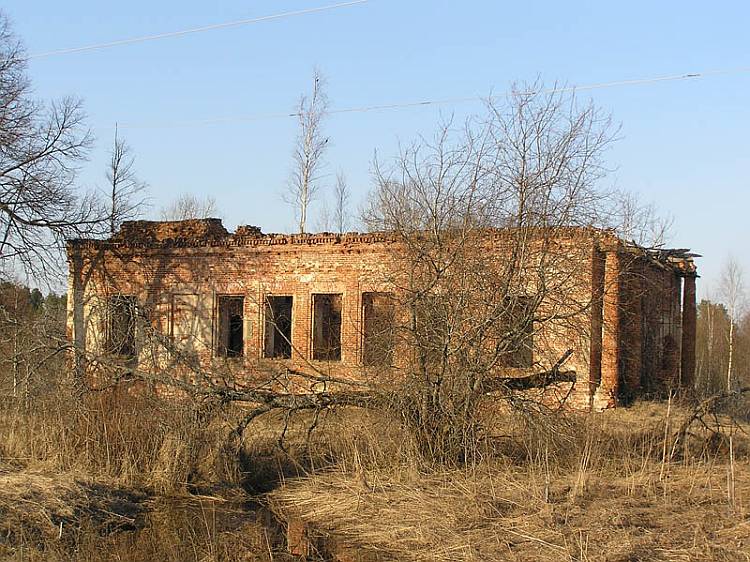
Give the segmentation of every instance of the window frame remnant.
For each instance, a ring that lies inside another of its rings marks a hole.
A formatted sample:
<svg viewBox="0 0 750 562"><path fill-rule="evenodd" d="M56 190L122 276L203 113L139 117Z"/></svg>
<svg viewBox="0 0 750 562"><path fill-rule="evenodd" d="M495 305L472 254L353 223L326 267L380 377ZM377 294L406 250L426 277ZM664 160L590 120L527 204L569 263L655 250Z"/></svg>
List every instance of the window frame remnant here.
<svg viewBox="0 0 750 562"><path fill-rule="evenodd" d="M136 337L136 322L138 310L137 298L132 295L124 295L118 294L110 296L107 300L107 314L105 348L108 353L124 358L131 359L136 357L137 346Z"/></svg>
<svg viewBox="0 0 750 562"><path fill-rule="evenodd" d="M341 361L342 353L342 325L343 293L313 293L312 298L312 360L335 362Z"/></svg>
<svg viewBox="0 0 750 562"><path fill-rule="evenodd" d="M384 367L393 365L395 336L394 332L395 326L395 309L394 294L386 292L362 292L362 365L367 366L375 366Z"/></svg>
<svg viewBox="0 0 750 562"><path fill-rule="evenodd" d="M245 346L244 311L245 299L244 295L217 295L217 340L215 348L216 356L229 359L245 357Z"/></svg>
<svg viewBox="0 0 750 562"><path fill-rule="evenodd" d="M172 293L171 297L169 327L169 335L173 344L178 346L183 349L188 348L193 349L195 342L199 337L198 331L199 313L199 301L202 297L196 293Z"/></svg>
<svg viewBox="0 0 750 562"><path fill-rule="evenodd" d="M292 355L292 341L294 297L290 295L267 295L265 299L264 322L263 357L269 359L290 359Z"/></svg>

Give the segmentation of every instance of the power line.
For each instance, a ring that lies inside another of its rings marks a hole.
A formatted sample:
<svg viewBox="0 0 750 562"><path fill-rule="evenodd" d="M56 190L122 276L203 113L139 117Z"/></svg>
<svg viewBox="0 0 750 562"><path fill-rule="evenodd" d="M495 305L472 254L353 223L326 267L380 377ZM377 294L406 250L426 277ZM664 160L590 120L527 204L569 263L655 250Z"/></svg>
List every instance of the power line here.
<svg viewBox="0 0 750 562"><path fill-rule="evenodd" d="M686 80L704 78L710 76L732 74L745 73L750 72L750 67L738 67L740 68L712 70L706 71L646 78L621 80L603 83L580 86L576 86L550 90L544 92L559 92L589 90L627 85L634 85L659 82L667 81Z"/></svg>
<svg viewBox="0 0 750 562"><path fill-rule="evenodd" d="M353 0L350 1L313 8L286 12L278 14L238 20L216 24L208 25L190 29L119 40L79 47L60 49L28 55L25 59L35 59L59 55L106 49L113 47L150 41L227 28L309 14L362 4L370 0Z"/></svg>
<svg viewBox="0 0 750 562"><path fill-rule="evenodd" d="M529 95L537 93L558 93L584 91L622 86L638 85L670 81L693 80L712 76L745 73L750 72L750 67L738 67L740 68L703 71L644 78L619 80L601 83L545 89L538 91L521 92L521 95ZM292 118L300 116L298 112L278 112L273 113L246 115L240 115L182 121L142 123L120 123L120 127L135 128L172 128L219 124L237 122L245 122L281 118ZM373 111L404 109L422 106L443 105L481 101L488 98L479 96L429 99L415 101L376 105L369 105L328 110L329 114L363 113Z"/></svg>

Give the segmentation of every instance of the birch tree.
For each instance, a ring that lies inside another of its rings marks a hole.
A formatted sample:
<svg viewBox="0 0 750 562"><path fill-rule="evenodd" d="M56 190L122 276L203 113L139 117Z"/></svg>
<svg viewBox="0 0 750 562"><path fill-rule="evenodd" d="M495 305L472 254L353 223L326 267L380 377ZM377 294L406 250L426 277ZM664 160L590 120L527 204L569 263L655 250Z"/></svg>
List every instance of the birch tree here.
<svg viewBox="0 0 750 562"><path fill-rule="evenodd" d="M745 293L743 274L741 267L734 258L730 257L724 267L722 272L720 289L722 297L726 305L729 318L729 328L727 336L728 347L727 352L727 369L726 376L727 392L733 391L734 379L735 332L737 323L738 325L744 305Z"/></svg>
<svg viewBox="0 0 750 562"><path fill-rule="evenodd" d="M325 80L317 68L313 74L312 90L309 95L302 95L298 103L297 114L299 129L293 153L293 168L284 200L293 207L299 233L306 233L309 207L318 192L324 155L329 139L324 135L322 126L328 111L329 102L325 89Z"/></svg>

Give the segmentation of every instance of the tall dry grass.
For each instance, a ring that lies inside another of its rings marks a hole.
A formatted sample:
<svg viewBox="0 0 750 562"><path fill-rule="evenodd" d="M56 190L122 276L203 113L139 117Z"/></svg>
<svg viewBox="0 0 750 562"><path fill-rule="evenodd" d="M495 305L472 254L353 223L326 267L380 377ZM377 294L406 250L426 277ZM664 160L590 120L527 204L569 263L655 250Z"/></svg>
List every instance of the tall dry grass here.
<svg viewBox="0 0 750 562"><path fill-rule="evenodd" d="M750 531L745 503L750 496L750 467L746 427L735 428L732 437L733 467L728 466L728 439L698 428L683 443L674 440L674 433L689 412L682 406L651 403L592 415L543 415L534 411L490 410L483 421L483 445L474 464L450 471L428 461L398 422L379 413L350 408L322 413L265 414L248 427L239 446L226 440L242 414L242 408L152 400L142 396L101 394L76 403L58 394L28 403L7 403L0 411L0 531L0 557L15 560L280 560L284 534L256 502L268 502L280 519L298 518L307 524L323 551L335 544L374 559L457 561L492 560L672 560L693 559L746 560L750 551ZM136 512L120 512L122 494L132 494ZM114 523L132 518L131 529Z"/></svg>
<svg viewBox="0 0 750 562"><path fill-rule="evenodd" d="M335 536L340 550L370 554L372 560L457 561L504 560L750 560L750 526L746 506L750 496L750 470L747 435L734 432L735 473L733 502L729 494L728 443L711 432L695 430L687 442L675 444L674 430L689 412L684 407L644 402L630 408L596 414L550 416L503 414L493 419L493 437L482 461L462 469L448 470L416 464L396 457L325 472L290 482L269 495L273 509L287 518L304 521L312 541L324 552Z"/></svg>
<svg viewBox="0 0 750 562"><path fill-rule="evenodd" d="M123 485L148 487L162 494L177 491L199 478L213 478L235 482L237 469L231 458L220 458L221 446L229 432L231 413L219 410L207 412L192 404L159 400L141 396L104 394L90 395L79 401L53 395L29 402L8 402L0 412L0 457L3 462L31 469L95 475L112 479Z"/></svg>
<svg viewBox="0 0 750 562"><path fill-rule="evenodd" d="M272 549L279 550L279 533L257 522L255 505L246 505L247 498L238 487L242 478L238 457L225 446L234 418L242 413L229 409L150 399L145 396L98 394L74 402L61 393L25 401L7 401L0 410L0 560L132 561L141 560L269 560ZM225 489L221 497L202 497L216 488Z"/></svg>
<svg viewBox="0 0 750 562"><path fill-rule="evenodd" d="M146 396L123 393L90 395L76 402L59 393L25 401L7 401L0 410L0 559L21 560L254 560L283 559L283 533L275 519L258 504L259 495L296 478L339 466L346 471L361 465L384 465L390 458L409 459L402 432L374 414L353 410L331 411L316 418L313 414L280 415L268 414L250 425L238 447L228 438L243 414L243 408L150 399Z"/></svg>

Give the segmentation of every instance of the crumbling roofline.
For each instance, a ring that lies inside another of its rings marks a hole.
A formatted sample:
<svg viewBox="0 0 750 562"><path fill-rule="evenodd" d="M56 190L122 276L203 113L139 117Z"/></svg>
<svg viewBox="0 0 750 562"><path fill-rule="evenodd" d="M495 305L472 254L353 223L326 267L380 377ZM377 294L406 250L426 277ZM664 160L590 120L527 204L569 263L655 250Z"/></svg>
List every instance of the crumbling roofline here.
<svg viewBox="0 0 750 562"><path fill-rule="evenodd" d="M663 269L674 271L684 276L691 276L698 277L694 258L701 257L701 255L690 251L690 249L681 248L645 247L632 242L624 242L623 246L627 252L645 259L651 263Z"/></svg>
<svg viewBox="0 0 750 562"><path fill-rule="evenodd" d="M115 250L120 249L158 249L204 247L233 247L252 246L366 244L397 242L399 238L390 232L377 232L365 233L353 232L341 234L327 232L311 234L264 234L258 226L238 226L235 232L229 233L218 218L177 221L125 221L117 234L106 240L76 239L68 241L69 249ZM580 226L556 227L552 229L555 238L564 239L584 238L596 241L602 251L623 251L642 257L661 268L673 270L683 275L696 275L696 269L692 258L699 256L684 249L649 248L619 239L614 230ZM494 240L501 241L513 233L516 229L508 228L487 229ZM549 233L544 228L536 228L541 232Z"/></svg>

